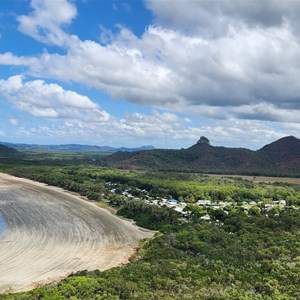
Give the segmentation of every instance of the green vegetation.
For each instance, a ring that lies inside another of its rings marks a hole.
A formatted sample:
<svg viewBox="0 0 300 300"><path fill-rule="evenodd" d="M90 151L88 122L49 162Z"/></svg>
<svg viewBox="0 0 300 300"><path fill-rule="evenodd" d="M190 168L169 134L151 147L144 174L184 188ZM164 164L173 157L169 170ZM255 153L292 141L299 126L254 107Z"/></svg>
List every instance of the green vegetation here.
<svg viewBox="0 0 300 300"><path fill-rule="evenodd" d="M167 207L160 207L153 205L149 205L142 201L135 201L133 202L129 202L124 205L118 210L117 214L134 220L138 226L144 227L150 229L157 230L162 229L166 225L177 225L179 222L179 214L174 209Z"/></svg>
<svg viewBox="0 0 300 300"><path fill-rule="evenodd" d="M175 150L158 149L149 151L142 151L130 153L116 153L105 158L109 165L119 168L132 169L166 171L172 171L191 172L215 174L231 174L258 176L295 177L300 177L300 140L294 137L285 137L257 151L253 151L242 148L234 148L218 147L203 143L198 143L187 149Z"/></svg>
<svg viewBox="0 0 300 300"><path fill-rule="evenodd" d="M28 178L58 186L68 190L78 192L92 200L105 202L118 209L118 214L135 220L138 225L159 231L152 240L143 241L139 250L128 265L101 272L96 270L92 272L83 271L72 275L59 283L41 287L28 292L13 294L9 293L0 295L0 300L15 299L21 300L96 299L263 299L269 300L299 299L300 245L300 185L289 183L260 183L240 178L212 177L188 173L131 171L111 169L82 160L78 161L78 165L72 165L72 161L49 157L47 163L42 159L1 161L0 170L14 175ZM162 202L163 198L169 199L174 198L187 203L183 215L168 207L155 205L153 201ZM195 204L198 199L205 199L217 203L231 203L218 209L208 206L202 207ZM285 199L288 206L277 206L267 210L264 204ZM208 216L210 220L202 220Z"/></svg>
<svg viewBox="0 0 300 300"><path fill-rule="evenodd" d="M83 271L69 277L56 285L42 287L25 293L2 295L0 299L53 299L201 299L299 299L300 295L299 281L300 261L300 212L295 210L272 211L256 214L250 214L240 210L230 212L224 219L222 223L214 221L210 223L201 220L184 222L180 225L170 225L162 229L162 233L156 235L154 239L145 243L131 263L123 267L113 269L103 272L89 272Z"/></svg>
<svg viewBox="0 0 300 300"><path fill-rule="evenodd" d="M111 187L108 183L117 185L116 193L120 195L119 200L122 198L121 191L128 189L134 197L135 195L140 197L144 194L136 189L146 189L151 197L161 197L174 198L193 203L198 199L209 199L217 202L222 201L228 202L233 201L239 203L246 201L251 201L269 203L275 200L286 199L289 205L293 205L300 204L300 186L296 184L289 184L275 183L271 184L263 183L255 183L249 180L243 180L242 178L214 177L179 173L138 172L122 170L116 170L92 166L49 166L45 165L35 166L31 166L29 161L28 163L19 166L11 165L0 165L0 170L8 172L13 175L27 178L53 185L61 187L67 190L81 193L81 195L88 196L92 200L98 200L105 199L117 202L115 194L113 196L110 192Z"/></svg>
<svg viewBox="0 0 300 300"><path fill-rule="evenodd" d="M14 157L18 156L18 151L14 149L0 144L0 158L3 158Z"/></svg>

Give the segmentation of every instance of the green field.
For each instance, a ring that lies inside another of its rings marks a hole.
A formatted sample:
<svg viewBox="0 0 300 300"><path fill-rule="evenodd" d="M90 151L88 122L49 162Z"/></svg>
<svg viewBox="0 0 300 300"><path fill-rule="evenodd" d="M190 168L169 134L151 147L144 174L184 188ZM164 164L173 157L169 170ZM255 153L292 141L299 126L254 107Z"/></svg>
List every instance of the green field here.
<svg viewBox="0 0 300 300"><path fill-rule="evenodd" d="M212 177L218 177L237 178L241 178L245 180L252 181L256 183L262 182L265 183L274 183L278 182L279 183L283 183L300 184L300 178L295 178L281 177L277 177L257 176L252 176L236 175L232 175L214 174L205 174Z"/></svg>

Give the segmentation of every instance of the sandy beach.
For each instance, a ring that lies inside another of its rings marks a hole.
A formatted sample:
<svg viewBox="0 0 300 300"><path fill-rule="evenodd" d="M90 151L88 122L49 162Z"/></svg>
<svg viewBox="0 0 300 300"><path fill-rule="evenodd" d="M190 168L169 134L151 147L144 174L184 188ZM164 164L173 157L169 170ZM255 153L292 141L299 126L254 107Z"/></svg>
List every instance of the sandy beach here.
<svg viewBox="0 0 300 300"><path fill-rule="evenodd" d="M70 273L85 269L92 270L104 270L127 262L129 257L134 253L140 239L152 237L153 233L139 228L129 221L119 218L108 211L65 191L56 187L51 187L44 184L0 173L0 214L5 222L4 231L0 236L0 293L10 289L14 291L23 291L64 278Z"/></svg>

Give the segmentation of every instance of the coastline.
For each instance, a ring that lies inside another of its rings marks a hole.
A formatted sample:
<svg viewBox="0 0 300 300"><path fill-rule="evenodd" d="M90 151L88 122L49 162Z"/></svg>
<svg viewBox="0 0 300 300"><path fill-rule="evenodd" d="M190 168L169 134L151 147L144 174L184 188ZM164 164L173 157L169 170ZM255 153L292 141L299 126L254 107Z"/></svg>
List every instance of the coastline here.
<svg viewBox="0 0 300 300"><path fill-rule="evenodd" d="M116 216L111 211L91 202L84 197L57 187L23 178L16 177L0 172L0 213L3 207L9 208L8 202L12 201L11 206L15 206L12 212L6 211L2 212L7 220L7 230L5 236L0 242L0 293L11 288L15 291L23 291L31 289L42 284L46 284L60 280L72 273L82 270L103 270L123 265L129 262L130 257L134 255L141 239L150 238L154 235L153 231L140 228L131 221ZM18 213L18 206L23 211L24 215ZM6 199L12 195L12 199Z"/></svg>

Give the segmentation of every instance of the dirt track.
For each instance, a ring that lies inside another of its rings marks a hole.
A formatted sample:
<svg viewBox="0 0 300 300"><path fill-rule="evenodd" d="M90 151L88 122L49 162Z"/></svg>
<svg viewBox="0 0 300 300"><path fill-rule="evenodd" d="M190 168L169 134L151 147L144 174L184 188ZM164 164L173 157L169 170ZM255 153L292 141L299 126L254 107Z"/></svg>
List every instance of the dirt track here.
<svg viewBox="0 0 300 300"><path fill-rule="evenodd" d="M4 219L6 228L3 234L0 234L0 293L10 288L16 291L28 290L41 284L51 282L62 278L73 272L85 269L92 270L97 269L104 270L125 263L132 254L140 239L153 236L152 233L141 230L130 222L119 218L107 211L79 198L54 187L48 187L42 184L0 173L0 215Z"/></svg>

